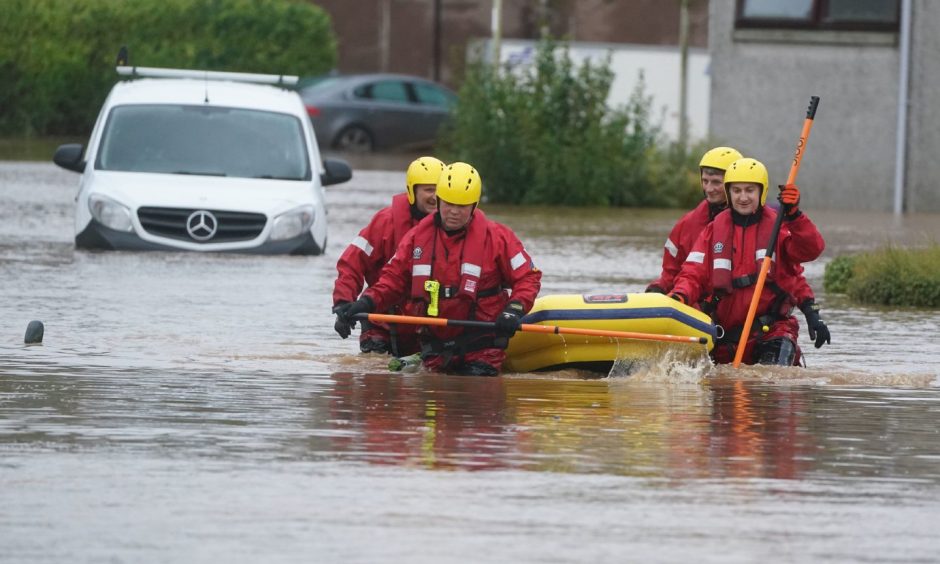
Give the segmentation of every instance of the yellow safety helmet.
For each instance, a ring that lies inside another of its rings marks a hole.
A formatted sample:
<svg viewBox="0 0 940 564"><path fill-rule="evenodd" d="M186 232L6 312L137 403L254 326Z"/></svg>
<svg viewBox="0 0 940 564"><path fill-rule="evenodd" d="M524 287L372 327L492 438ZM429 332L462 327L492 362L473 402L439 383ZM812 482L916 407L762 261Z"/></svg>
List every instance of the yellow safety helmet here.
<svg viewBox="0 0 940 564"><path fill-rule="evenodd" d="M729 185L732 183L755 183L761 186L761 190L760 203L762 207L765 204L767 196L769 180L768 173L765 165L753 158L741 158L733 162L726 171L724 177L724 182L726 194L730 203Z"/></svg>
<svg viewBox="0 0 940 564"><path fill-rule="evenodd" d="M703 156L699 164L699 168L707 167L716 169L726 171L733 162L744 157L741 153L735 149L730 147L720 146L707 151Z"/></svg>
<svg viewBox="0 0 940 564"><path fill-rule="evenodd" d="M446 166L441 174L437 184L437 190L436 194L438 199L455 205L462 205L477 204L481 196L482 183L480 175L471 165L461 162L457 162Z"/></svg>
<svg viewBox="0 0 940 564"><path fill-rule="evenodd" d="M414 189L415 185L425 185L423 184L437 185L441 173L445 165L443 162L436 158L428 156L424 156L415 160L409 165L406 175L406 188L408 200L410 204L415 204L415 194Z"/></svg>

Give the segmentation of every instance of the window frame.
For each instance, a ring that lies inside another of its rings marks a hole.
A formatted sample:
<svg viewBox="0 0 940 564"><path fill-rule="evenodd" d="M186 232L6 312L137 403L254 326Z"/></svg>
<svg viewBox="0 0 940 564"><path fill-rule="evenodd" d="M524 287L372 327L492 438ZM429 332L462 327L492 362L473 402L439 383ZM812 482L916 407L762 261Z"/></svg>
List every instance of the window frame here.
<svg viewBox="0 0 940 564"><path fill-rule="evenodd" d="M409 83L414 100L418 104L424 107L429 107L447 109L452 108L455 102L454 97L444 88L432 82L422 82L414 81ZM431 91L439 93L443 103L441 104L433 103L422 98L420 94L420 88L425 88Z"/></svg>
<svg viewBox="0 0 940 564"><path fill-rule="evenodd" d="M744 8L747 0L736 0L735 29L792 29L829 31L834 30L847 31L899 32L901 0L896 0L896 7L895 22L846 21L834 22L827 22L823 20L823 16L828 13L830 0L812 0L812 13L809 19L804 20L783 18L764 18L744 17Z"/></svg>
<svg viewBox="0 0 940 564"><path fill-rule="evenodd" d="M381 78L355 86L350 91L353 99L360 101L368 101L376 103L385 104L405 105L415 103L415 96L409 81L405 80L390 78ZM375 86L382 84L387 84L389 83L399 84L402 88L405 98L399 99L379 98L375 96ZM359 95L360 90L366 95Z"/></svg>

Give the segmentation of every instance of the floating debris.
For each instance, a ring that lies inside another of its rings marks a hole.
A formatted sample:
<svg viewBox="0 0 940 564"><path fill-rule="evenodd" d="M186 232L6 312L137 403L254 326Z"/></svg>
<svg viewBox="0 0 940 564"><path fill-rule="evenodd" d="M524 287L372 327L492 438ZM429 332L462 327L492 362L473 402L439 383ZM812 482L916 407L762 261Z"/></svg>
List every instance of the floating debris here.
<svg viewBox="0 0 940 564"><path fill-rule="evenodd" d="M42 322L38 320L29 321L24 338L24 344L42 344L44 333L44 326Z"/></svg>

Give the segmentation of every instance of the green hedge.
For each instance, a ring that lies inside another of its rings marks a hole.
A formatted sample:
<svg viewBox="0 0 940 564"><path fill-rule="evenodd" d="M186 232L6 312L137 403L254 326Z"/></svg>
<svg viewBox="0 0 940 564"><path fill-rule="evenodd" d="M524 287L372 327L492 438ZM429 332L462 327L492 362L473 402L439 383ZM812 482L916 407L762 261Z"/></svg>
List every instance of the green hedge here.
<svg viewBox="0 0 940 564"><path fill-rule="evenodd" d="M557 43L545 40L539 44L534 64L526 70L494 69L483 64L470 65L463 81L454 118L442 137L441 153L451 160L467 161L477 167L483 176L486 199L495 202L530 204L641 206L690 206L701 199L697 169L701 146L688 153L666 144L651 117L651 99L645 95L642 77L626 106L608 109L606 102L614 76L607 61L599 65L586 62L576 67L565 48L556 54Z"/></svg>
<svg viewBox="0 0 940 564"><path fill-rule="evenodd" d="M858 255L844 255L836 258L826 265L824 276L824 287L827 292L847 294L849 282L852 278L854 273L854 268Z"/></svg>
<svg viewBox="0 0 940 564"><path fill-rule="evenodd" d="M847 294L851 299L860 303L899 306L940 307L940 245L934 244L924 249L904 249L891 246L859 255L838 257L827 265L824 278L824 286L827 291Z"/></svg>
<svg viewBox="0 0 940 564"><path fill-rule="evenodd" d="M119 46L128 45L131 65L307 75L324 73L335 66L336 48L329 17L321 8L302 0L3 0L0 38L0 133L22 135L65 135L88 134L103 100L118 77L113 69Z"/></svg>

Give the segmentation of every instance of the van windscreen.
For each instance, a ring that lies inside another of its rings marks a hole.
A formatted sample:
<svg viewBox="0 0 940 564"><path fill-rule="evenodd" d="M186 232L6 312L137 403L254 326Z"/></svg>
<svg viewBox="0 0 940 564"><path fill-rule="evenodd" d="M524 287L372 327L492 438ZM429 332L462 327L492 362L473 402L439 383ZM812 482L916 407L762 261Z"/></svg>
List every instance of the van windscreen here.
<svg viewBox="0 0 940 564"><path fill-rule="evenodd" d="M302 125L297 117L283 113L222 107L156 104L117 106L110 111L94 167L100 170L295 180L310 180L311 171Z"/></svg>

